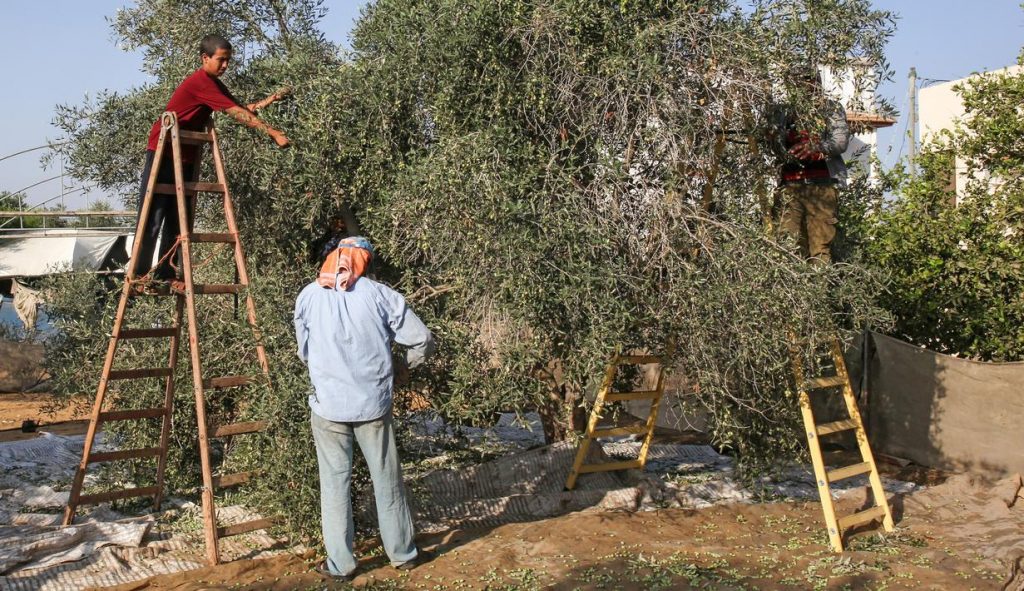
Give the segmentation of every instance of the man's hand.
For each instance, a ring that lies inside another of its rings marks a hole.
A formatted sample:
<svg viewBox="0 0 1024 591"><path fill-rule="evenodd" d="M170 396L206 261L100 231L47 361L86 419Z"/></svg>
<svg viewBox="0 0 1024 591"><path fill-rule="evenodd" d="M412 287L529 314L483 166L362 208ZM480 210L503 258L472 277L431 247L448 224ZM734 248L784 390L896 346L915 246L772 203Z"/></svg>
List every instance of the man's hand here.
<svg viewBox="0 0 1024 591"><path fill-rule="evenodd" d="M822 159L823 155L819 147L810 141L806 140L799 143L792 147L788 152L800 160Z"/></svg>
<svg viewBox="0 0 1024 591"><path fill-rule="evenodd" d="M274 131L276 132L271 133L271 137L278 146L278 147L283 149L290 147L291 143L290 139L286 137L284 133L279 131Z"/></svg>
<svg viewBox="0 0 1024 591"><path fill-rule="evenodd" d="M291 87L284 87L260 101L246 105L246 108L250 111L254 112L282 99L290 95L292 91Z"/></svg>

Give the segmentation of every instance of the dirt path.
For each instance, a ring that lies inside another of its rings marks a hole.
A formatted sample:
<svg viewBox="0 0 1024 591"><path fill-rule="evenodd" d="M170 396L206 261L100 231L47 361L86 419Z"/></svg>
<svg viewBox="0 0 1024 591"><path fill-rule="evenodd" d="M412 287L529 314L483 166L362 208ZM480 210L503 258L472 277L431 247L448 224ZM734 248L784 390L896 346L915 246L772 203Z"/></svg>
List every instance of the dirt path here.
<svg viewBox="0 0 1024 591"><path fill-rule="evenodd" d="M625 591L659 589L1000 589L999 575L987 569L997 567L967 558L963 549L946 546L935 534L934 524L910 517L884 541L871 532L860 533L852 543L853 550L838 556L827 550L818 503L781 503L763 505L731 505L698 510L669 510L641 513L576 513L553 519L504 526L490 530L457 531L421 539L421 543L439 554L434 561L407 574L393 569L372 551L361 563L355 586L370 589L410 589L445 590L620 589ZM292 554L262 561L244 561L113 588L124 591L231 589L264 590L343 588L309 572L309 563ZM856 509L858 501L850 499L840 505L845 512Z"/></svg>
<svg viewBox="0 0 1024 591"><path fill-rule="evenodd" d="M53 395L48 393L8 392L0 392L0 432L15 429L20 430L23 421L30 420L39 425L50 424L88 418L88 412L82 408L71 406L52 414L46 412L47 407L53 402Z"/></svg>

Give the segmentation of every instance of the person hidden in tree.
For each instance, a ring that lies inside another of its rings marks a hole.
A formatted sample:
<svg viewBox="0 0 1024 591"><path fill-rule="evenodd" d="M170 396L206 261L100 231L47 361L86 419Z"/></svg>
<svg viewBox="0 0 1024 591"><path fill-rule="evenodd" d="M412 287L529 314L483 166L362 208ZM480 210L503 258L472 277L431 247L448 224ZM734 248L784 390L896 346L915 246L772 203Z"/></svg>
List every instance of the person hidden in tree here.
<svg viewBox="0 0 1024 591"><path fill-rule="evenodd" d="M223 37L216 35L206 35L200 42L201 67L185 79L174 91L165 109L176 113L180 129L202 131L209 123L212 112L225 112L237 121L268 134L280 148L289 147L290 140L281 132L258 118L253 112L283 97L286 92L278 92L259 102L242 107L220 79L229 65L232 55L232 45ZM176 196L154 194L150 207L136 260L131 261L135 278L147 274L153 261L153 253L159 240L161 261L154 272L154 279L161 281L174 280L175 274L168 254L180 233ZM141 223L142 206L161 130L161 121L157 119L150 131L145 162L141 175L138 209ZM182 146L183 173L186 180L191 180L199 150L199 146ZM168 146L157 174L157 183L174 183L173 160L170 156ZM191 224L192 211L188 211L188 218Z"/></svg>
<svg viewBox="0 0 1024 591"><path fill-rule="evenodd" d="M407 347L406 363L413 368L434 352L434 342L431 333L396 291L364 276L374 256L372 245L363 237L337 238L330 247L317 279L302 289L295 304L294 321L299 357L307 364L313 388L308 400L311 411L311 426L317 453L321 495L322 530L327 559L316 568L322 574L346 580L353 576L357 565L353 555L354 530L350 495L354 442L358 444L368 466L372 482L383 548L394 566L408 570L430 559L430 555L415 546L413 521L406 494L392 423L393 365L391 350L392 341Z"/></svg>
<svg viewBox="0 0 1024 591"><path fill-rule="evenodd" d="M824 101L823 117L801 127L791 109L780 115L781 138L787 159L781 169L779 182L784 202L779 230L797 240L804 256L821 263L831 262L830 245L836 234L839 185L845 182L847 170L841 155L847 150L850 133L844 108L838 101L826 98L822 90L820 76L815 68L808 73L801 73L808 94L815 100Z"/></svg>

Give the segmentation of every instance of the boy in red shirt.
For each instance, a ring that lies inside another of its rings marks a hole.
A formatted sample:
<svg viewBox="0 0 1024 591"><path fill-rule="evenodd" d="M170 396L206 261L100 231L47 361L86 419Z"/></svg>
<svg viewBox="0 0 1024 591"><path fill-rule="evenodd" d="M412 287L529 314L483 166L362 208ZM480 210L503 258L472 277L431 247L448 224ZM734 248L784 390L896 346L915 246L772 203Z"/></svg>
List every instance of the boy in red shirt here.
<svg viewBox="0 0 1024 591"><path fill-rule="evenodd" d="M223 111L239 122L268 134L280 148L289 147L290 141L286 136L258 118L253 111L266 106L281 98L283 93L274 94L259 102L242 107L219 78L226 70L231 58L232 47L227 40L217 35L206 35L200 43L201 67L183 81L175 90L164 111L176 112L180 129L200 131L206 127L213 111ZM160 242L159 259L164 259L155 269L153 278L160 281L172 280L176 277L169 257L164 258L176 241L179 230L176 196L154 194L140 246L137 259L132 262L135 278L148 273L153 260L153 254L158 238ZM142 172L138 206L140 214L159 139L161 125L159 118L151 128L145 164ZM183 173L186 179L191 179L198 150L198 146L182 146ZM165 157L157 175L157 183L174 183L173 158ZM187 219L191 220L193 211L189 211Z"/></svg>

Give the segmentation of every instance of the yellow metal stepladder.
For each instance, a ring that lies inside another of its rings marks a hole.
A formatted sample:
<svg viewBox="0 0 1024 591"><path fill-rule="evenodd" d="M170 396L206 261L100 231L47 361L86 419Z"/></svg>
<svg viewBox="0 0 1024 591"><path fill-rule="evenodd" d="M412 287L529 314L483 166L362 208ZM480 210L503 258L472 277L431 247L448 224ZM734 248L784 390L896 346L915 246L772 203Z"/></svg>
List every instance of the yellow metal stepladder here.
<svg viewBox="0 0 1024 591"><path fill-rule="evenodd" d="M644 468L654 433L661 400L664 391L666 366L671 357L673 346L669 345L667 353L660 355L614 355L607 364L602 382L590 414L587 426L565 486L568 491L575 487L579 475L589 473ZM596 439L626 435L645 435L637 459L621 461L586 464L586 459L592 442ZM604 407L607 403L650 399L651 405L646 421L633 425L598 428ZM618 368L622 366L636 366L658 364L657 376L654 389L624 392L612 392Z"/></svg>
<svg viewBox="0 0 1024 591"><path fill-rule="evenodd" d="M262 380L269 385L269 365L257 323L255 304L249 290L249 280L216 131L211 123L205 131L180 130L175 112L165 112L161 117L161 131L141 208L133 246L84 443L83 455L75 475L62 523L71 526L79 506L137 497L153 496L153 510L158 510L162 502L169 439L171 434L175 386L174 375L177 366L183 316L187 315L189 343L203 486L201 493L207 561L212 565L220 562L218 539L271 527L273 519L258 519L225 527L218 526L214 497L214 490L246 483L256 475L252 472L214 475L210 451L210 439L260 432L266 428L266 421L239 422L211 428L207 421L206 390L241 387ZM247 321L253 332L254 346L263 376L236 375L205 377L202 370L195 296L208 294L244 294ZM184 285L146 292L138 289L148 281L145 277L136 277L134 269L154 195L175 195L180 232L177 245L180 250ZM141 458L157 458L155 485L82 495L87 466L95 463ZM158 447L107 452L93 452L96 435L101 425L109 421L162 419ZM233 246L237 283L219 284L195 284L192 247L193 243L216 243ZM111 381L164 378L164 406L152 408L117 410L103 409ZM154 368L113 369L120 344L124 340L169 338L168 366ZM125 318L130 299L145 295L175 297L174 321L171 326L154 328L127 328ZM222 194L226 233L198 233L193 231L188 214L188 199L193 205L200 193ZM217 182L199 182L202 147L211 146ZM183 177L182 144L196 145L196 155L191 180ZM168 155L173 159L174 185L157 183L158 172Z"/></svg>
<svg viewBox="0 0 1024 591"><path fill-rule="evenodd" d="M835 552L843 552L843 533L850 528L868 523L880 518L886 532L893 531L894 523L882 483L851 385L840 342L834 338L830 344L830 353L835 371L835 375L806 378L800 352L791 336L791 361L816 484L823 510L830 545ZM836 481L863 475L867 475L874 503L873 507L842 517L837 517L832 497L831 484ZM829 469L825 464L820 441L820 437L850 431L854 432L862 462ZM840 387L849 418L825 423L817 423L811 404L811 392L829 391Z"/></svg>

